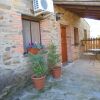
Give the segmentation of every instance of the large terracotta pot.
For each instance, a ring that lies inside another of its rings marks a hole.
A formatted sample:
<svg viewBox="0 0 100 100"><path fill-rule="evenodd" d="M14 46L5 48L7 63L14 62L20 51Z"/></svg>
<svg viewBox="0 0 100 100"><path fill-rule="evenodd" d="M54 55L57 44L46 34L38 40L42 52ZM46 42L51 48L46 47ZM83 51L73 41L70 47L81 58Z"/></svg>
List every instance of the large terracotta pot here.
<svg viewBox="0 0 100 100"><path fill-rule="evenodd" d="M35 48L29 48L28 51L29 52L33 54L37 54L40 50L41 49Z"/></svg>
<svg viewBox="0 0 100 100"><path fill-rule="evenodd" d="M51 73L54 78L60 78L61 76L61 67L57 67L53 69L52 69Z"/></svg>
<svg viewBox="0 0 100 100"><path fill-rule="evenodd" d="M40 90L44 88L45 84L45 76L39 77L41 78L37 78L33 76L32 75L32 79L34 87L38 90Z"/></svg>

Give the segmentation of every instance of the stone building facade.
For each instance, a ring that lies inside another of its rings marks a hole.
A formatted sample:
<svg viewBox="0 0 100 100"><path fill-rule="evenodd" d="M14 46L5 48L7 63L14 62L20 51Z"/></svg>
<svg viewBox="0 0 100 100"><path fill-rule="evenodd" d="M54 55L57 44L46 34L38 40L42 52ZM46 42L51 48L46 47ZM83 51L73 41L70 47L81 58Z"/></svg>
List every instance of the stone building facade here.
<svg viewBox="0 0 100 100"><path fill-rule="evenodd" d="M1 45L0 43L1 48L0 51L2 54L3 57L6 57L4 56L3 55L10 55L8 54L14 55L23 54L23 45L22 22L22 15L29 16L34 16L33 11L31 13L32 5L32 0L29 1L25 0L6 0L6 2L5 2L2 0L0 2L0 37ZM68 52L69 56L68 59L70 59L74 60L74 56L73 56L75 50L73 49L76 49L80 46L74 46L74 27L78 28L79 38L79 40L83 39L84 35L84 30L88 30L87 31L89 37L89 26L83 18L81 18L74 14L68 11L67 11L60 7L55 5L54 7L55 9L55 13L60 12L62 13L63 12L64 14L59 22L55 20L55 15L53 14L47 18L43 20L41 20L37 18L35 18L36 19L38 20L40 24L40 28L41 38L42 44L47 45L49 44L51 40L55 42L58 46L60 48L61 41L60 40L60 32L61 32L60 28L60 24L67 25L68 25L69 29L68 33L66 38L67 38L68 49L69 49L71 49L71 53L70 50L68 50ZM19 62L17 61L11 61L13 62L8 62L10 63ZM7 58L11 58L13 57L9 57ZM33 21L34 19L34 17L33 17ZM6 53L6 54L4 53L5 51ZM5 61L4 61L5 63L7 62ZM71 55L69 54L73 54Z"/></svg>
<svg viewBox="0 0 100 100"><path fill-rule="evenodd" d="M78 28L79 37L79 41L84 38L84 30L88 31L87 32L87 36L89 37L89 26L84 19L71 12L67 11L61 7L54 5L55 13L64 13L63 15L59 21L56 21L55 14L52 14L48 17L44 19L34 17L34 13L32 11L32 0L0 0L0 68L2 72L0 75L7 80L3 80L2 79L2 77L0 77L0 82L3 81L0 84L0 89L2 90L6 87L14 83L15 80L15 83L20 81L24 82L24 81L26 78L27 77L31 75L28 65L27 59L28 58L23 55L24 51L23 42L23 38L22 29L23 31L22 19L25 18L29 20L29 19L34 21L34 20L39 22L40 27L41 43L46 46L52 41L57 45L59 54L62 56L61 50L61 30L60 25L62 25L67 26L68 30L66 31L67 49L67 61L73 61L79 58L80 46L78 45L74 45L74 28ZM18 78L14 79L17 74L18 76ZM20 78L23 74L24 75L24 79L22 76L20 80ZM24 74L25 72L25 76Z"/></svg>

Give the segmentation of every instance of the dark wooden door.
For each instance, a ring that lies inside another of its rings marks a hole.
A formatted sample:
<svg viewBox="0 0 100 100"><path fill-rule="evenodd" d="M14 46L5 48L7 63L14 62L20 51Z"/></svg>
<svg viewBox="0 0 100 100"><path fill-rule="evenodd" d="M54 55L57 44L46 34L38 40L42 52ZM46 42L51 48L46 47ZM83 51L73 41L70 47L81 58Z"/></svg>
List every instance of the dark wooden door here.
<svg viewBox="0 0 100 100"><path fill-rule="evenodd" d="M66 34L66 26L61 25L61 45L62 57L62 63L66 63L68 59L67 56L67 42L66 37L67 39Z"/></svg>

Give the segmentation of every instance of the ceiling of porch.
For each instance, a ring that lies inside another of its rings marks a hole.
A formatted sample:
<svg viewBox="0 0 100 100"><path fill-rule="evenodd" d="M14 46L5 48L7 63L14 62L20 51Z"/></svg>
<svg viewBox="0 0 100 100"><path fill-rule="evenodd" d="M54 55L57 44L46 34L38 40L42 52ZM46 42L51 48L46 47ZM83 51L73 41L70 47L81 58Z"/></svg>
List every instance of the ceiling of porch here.
<svg viewBox="0 0 100 100"><path fill-rule="evenodd" d="M91 1L93 0L89 1L85 1L87 0L81 1L82 0L78 1L70 0L71 1L67 0L54 0L54 4L58 5L64 8L65 9L77 14L79 16L85 18L99 19L100 21L100 1L98 0L96 0L94 1L95 0Z"/></svg>

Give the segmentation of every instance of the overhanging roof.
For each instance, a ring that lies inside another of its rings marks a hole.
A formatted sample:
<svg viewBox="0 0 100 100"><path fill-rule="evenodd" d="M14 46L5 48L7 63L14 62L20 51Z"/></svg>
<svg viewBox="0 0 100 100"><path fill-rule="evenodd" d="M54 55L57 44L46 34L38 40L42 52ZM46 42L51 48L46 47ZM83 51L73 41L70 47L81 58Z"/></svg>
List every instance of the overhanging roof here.
<svg viewBox="0 0 100 100"><path fill-rule="evenodd" d="M85 16L87 18L100 19L100 1L95 0L91 1L85 1L87 0L82 1L78 1L72 0L73 1L69 0L71 1L65 0L54 0L54 4L58 5L64 8L65 9L77 14L79 16L84 18Z"/></svg>

